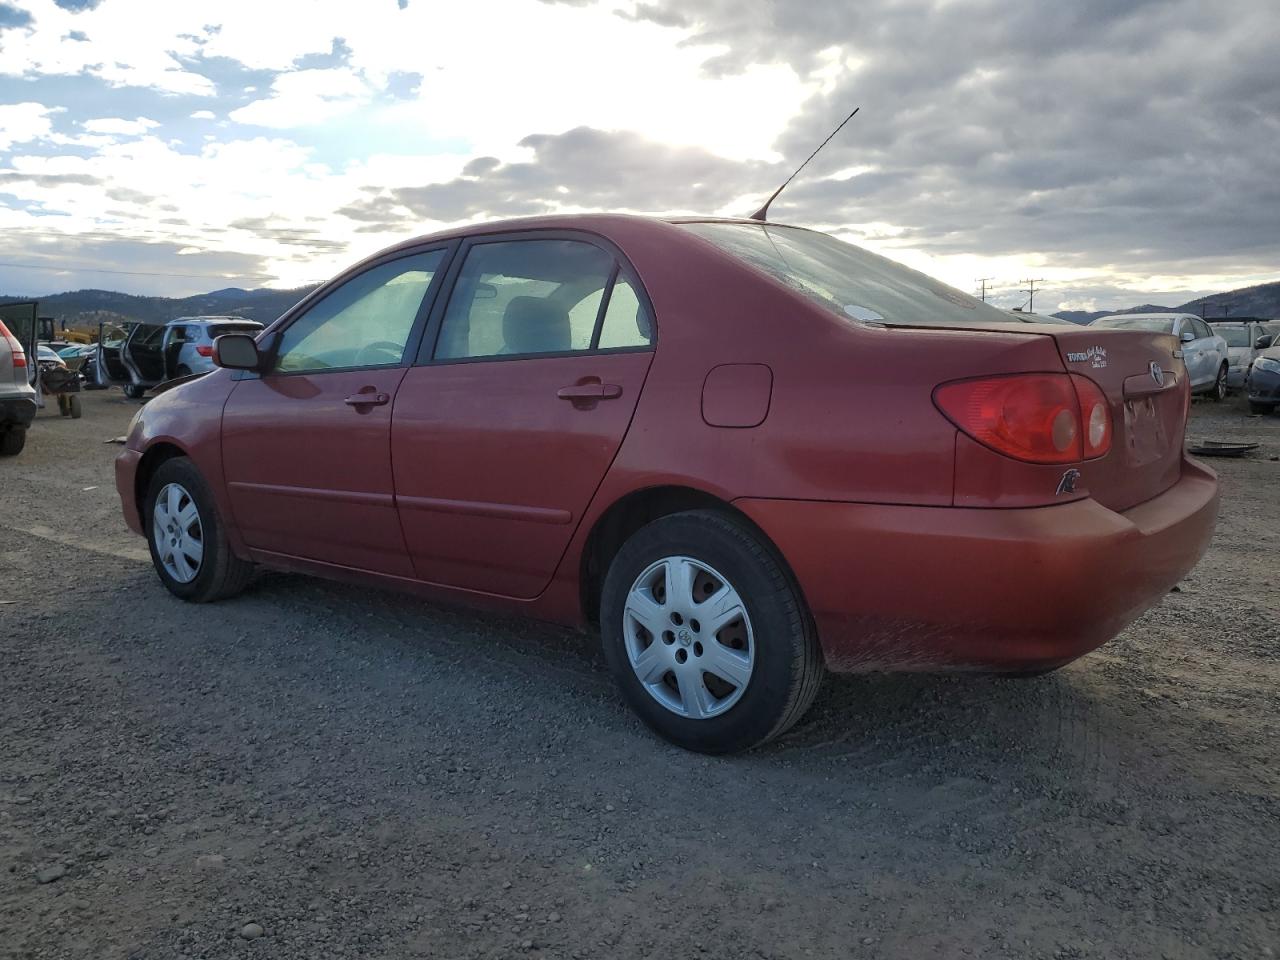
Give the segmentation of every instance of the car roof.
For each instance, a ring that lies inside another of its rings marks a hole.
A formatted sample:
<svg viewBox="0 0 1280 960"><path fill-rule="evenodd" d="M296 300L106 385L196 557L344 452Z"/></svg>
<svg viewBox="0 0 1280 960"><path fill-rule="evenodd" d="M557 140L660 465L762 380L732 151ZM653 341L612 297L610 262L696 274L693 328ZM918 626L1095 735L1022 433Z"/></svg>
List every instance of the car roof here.
<svg viewBox="0 0 1280 960"><path fill-rule="evenodd" d="M175 318L165 325L184 324L240 323L263 326L261 322L247 318L230 316L196 316Z"/></svg>
<svg viewBox="0 0 1280 960"><path fill-rule="evenodd" d="M1173 319L1190 317L1194 319L1201 319L1192 314L1181 312L1154 312L1152 313L1114 314L1097 318L1097 320L1110 319L1156 319L1173 320Z"/></svg>

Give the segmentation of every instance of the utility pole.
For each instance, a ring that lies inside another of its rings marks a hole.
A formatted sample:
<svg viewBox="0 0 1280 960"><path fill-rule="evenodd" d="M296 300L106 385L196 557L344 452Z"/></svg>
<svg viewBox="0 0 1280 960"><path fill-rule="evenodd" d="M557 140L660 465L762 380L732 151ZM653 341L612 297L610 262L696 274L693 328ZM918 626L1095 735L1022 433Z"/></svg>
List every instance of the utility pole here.
<svg viewBox="0 0 1280 960"><path fill-rule="evenodd" d="M1034 302L1035 284L1044 282L1043 278L1037 278L1033 279L1025 279L1021 282L1029 284L1025 291L1029 293L1028 313L1034 313Z"/></svg>
<svg viewBox="0 0 1280 960"><path fill-rule="evenodd" d="M991 277L986 278L978 278L974 281L980 284L980 299L985 303L988 282L995 279Z"/></svg>

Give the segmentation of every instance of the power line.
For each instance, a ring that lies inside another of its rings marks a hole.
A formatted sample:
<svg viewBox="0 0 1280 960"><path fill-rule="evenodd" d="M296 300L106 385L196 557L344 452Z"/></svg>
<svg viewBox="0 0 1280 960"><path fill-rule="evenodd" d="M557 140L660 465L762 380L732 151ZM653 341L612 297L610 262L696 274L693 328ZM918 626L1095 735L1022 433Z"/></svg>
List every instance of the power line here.
<svg viewBox="0 0 1280 960"><path fill-rule="evenodd" d="M992 277L988 277L986 278L978 278L974 280L981 285L980 294L980 299L984 302L986 301L987 283L996 279Z"/></svg>
<svg viewBox="0 0 1280 960"><path fill-rule="evenodd" d="M1044 282L1044 278L1037 278L1033 279L1026 279L1019 281L1028 285L1024 290L1029 294L1028 307L1028 312L1034 313L1034 304L1035 284Z"/></svg>

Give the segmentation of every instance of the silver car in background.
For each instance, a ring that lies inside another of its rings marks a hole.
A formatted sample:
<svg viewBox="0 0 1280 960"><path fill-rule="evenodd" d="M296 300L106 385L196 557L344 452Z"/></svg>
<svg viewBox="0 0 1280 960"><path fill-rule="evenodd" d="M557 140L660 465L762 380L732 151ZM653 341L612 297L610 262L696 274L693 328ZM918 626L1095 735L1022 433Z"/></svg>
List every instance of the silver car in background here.
<svg viewBox="0 0 1280 960"><path fill-rule="evenodd" d="M1192 394L1204 394L1215 400L1224 400L1228 393L1229 352L1226 340L1212 330L1206 321L1192 314L1172 313L1106 315L1093 321L1090 326L1106 329L1124 329L1171 333L1180 340L1183 360L1187 370Z"/></svg>
<svg viewBox="0 0 1280 960"><path fill-rule="evenodd" d="M1228 386L1232 389L1239 389L1244 386L1249 369L1260 351L1271 346L1276 335L1280 333L1280 323L1256 318L1242 318L1234 320L1210 320L1210 327L1227 341L1229 355Z"/></svg>
<svg viewBox="0 0 1280 960"><path fill-rule="evenodd" d="M221 316L181 317L161 323L100 324L96 361L96 379L100 386L121 385L127 397L138 399L149 389L169 380L211 371L213 340L224 334L239 333L255 335L263 329L263 324L245 318Z"/></svg>
<svg viewBox="0 0 1280 960"><path fill-rule="evenodd" d="M36 323L34 303L17 303L0 306L0 457L19 454L25 445L27 430L37 412L38 366L35 358L36 350L35 333Z"/></svg>

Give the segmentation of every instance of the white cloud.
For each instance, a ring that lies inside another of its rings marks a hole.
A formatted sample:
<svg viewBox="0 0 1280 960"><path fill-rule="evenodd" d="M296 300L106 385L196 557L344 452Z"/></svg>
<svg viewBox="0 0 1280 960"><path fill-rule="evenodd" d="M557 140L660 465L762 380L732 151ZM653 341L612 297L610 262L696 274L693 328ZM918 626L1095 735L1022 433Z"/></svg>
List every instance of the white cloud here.
<svg viewBox="0 0 1280 960"><path fill-rule="evenodd" d="M141 136L151 129L159 126L159 122L143 117L139 117L133 120L128 120L120 118L98 118L84 121L82 125L87 132L97 134L110 134L129 136Z"/></svg>
<svg viewBox="0 0 1280 960"><path fill-rule="evenodd" d="M350 70L333 68L301 70L280 74L273 82L270 96L229 113L229 119L238 123L282 129L318 124L341 116L368 102L374 94L370 87Z"/></svg>
<svg viewBox="0 0 1280 960"><path fill-rule="evenodd" d="M48 138L52 132L52 116L63 109L59 107L48 107L38 102L24 102L20 103L0 105L0 149L7 149L14 144L25 143L38 139Z"/></svg>
<svg viewBox="0 0 1280 960"><path fill-rule="evenodd" d="M212 120L216 119L216 115L212 111L206 110L198 110L189 115L191 119L204 120Z"/></svg>

